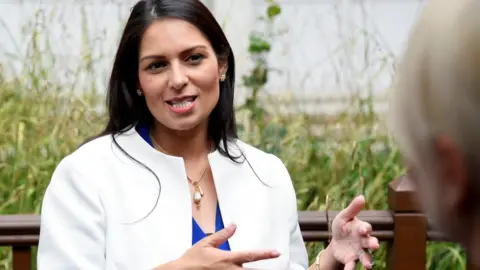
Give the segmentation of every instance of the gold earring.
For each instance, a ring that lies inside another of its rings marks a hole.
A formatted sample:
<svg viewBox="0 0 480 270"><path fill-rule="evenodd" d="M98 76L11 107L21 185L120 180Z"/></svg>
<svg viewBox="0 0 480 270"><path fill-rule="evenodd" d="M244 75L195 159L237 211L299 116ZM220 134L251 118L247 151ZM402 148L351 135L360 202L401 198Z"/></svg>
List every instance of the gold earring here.
<svg viewBox="0 0 480 270"><path fill-rule="evenodd" d="M142 93L140 89L137 89L136 91L138 96L142 96Z"/></svg>
<svg viewBox="0 0 480 270"><path fill-rule="evenodd" d="M221 83L222 82L226 79L226 75L224 74L222 74L220 78Z"/></svg>

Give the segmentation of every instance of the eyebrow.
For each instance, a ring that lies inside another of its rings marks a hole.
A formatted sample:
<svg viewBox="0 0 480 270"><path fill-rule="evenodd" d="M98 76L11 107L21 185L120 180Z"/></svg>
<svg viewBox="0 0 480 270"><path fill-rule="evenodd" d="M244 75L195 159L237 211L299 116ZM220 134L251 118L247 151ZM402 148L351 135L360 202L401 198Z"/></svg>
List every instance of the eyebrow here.
<svg viewBox="0 0 480 270"><path fill-rule="evenodd" d="M201 48L205 49L208 48L204 45L195 45L197 46L193 46L182 51L180 54L185 54L185 53L193 51L193 50ZM165 57L161 55L146 55L141 58L140 61L141 62L145 60L152 59L157 59Z"/></svg>

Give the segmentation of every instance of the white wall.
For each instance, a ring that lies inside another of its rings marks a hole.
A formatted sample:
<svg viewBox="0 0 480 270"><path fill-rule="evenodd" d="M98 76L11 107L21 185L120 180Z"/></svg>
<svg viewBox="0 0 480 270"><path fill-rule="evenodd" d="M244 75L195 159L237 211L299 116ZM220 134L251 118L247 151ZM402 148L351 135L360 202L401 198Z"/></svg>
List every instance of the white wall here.
<svg viewBox="0 0 480 270"><path fill-rule="evenodd" d="M394 61L401 53L410 28L414 21L423 0L279 0L283 12L275 25L276 30L286 31L273 42L273 50L270 56L270 64L283 73L271 75L268 86L269 93L293 92L303 96L331 96L353 91L372 91L379 95L389 86ZM88 18L88 38L94 41L94 58L101 58L94 66L95 71L94 76L100 89L104 89L119 32L134 0L22 0L0 0L0 64L8 63L7 69L18 72L34 62L21 60L30 37L21 33L22 26L35 17L35 11L43 10L45 28L48 34L41 34L52 41L51 45L58 61L51 66L56 76L67 81L82 75L68 74L67 70L74 69L79 65L82 54L82 7ZM248 35L252 29L261 29L262 24L254 19L265 11L264 0L205 0L223 26L236 55L238 80L248 71L251 64L247 51ZM12 55L20 59L15 61Z"/></svg>

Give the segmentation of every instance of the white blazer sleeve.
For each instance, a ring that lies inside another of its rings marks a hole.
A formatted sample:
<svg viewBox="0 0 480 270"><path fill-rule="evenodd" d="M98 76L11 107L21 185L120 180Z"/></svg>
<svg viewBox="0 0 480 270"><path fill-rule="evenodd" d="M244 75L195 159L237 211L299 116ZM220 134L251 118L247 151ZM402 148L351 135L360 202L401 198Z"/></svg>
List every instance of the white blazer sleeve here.
<svg viewBox="0 0 480 270"><path fill-rule="evenodd" d="M38 270L72 270L81 269L96 270L105 269L105 223L104 212L100 202L94 179L90 179L80 172L70 158L66 157L58 165L46 190L42 204L40 234L37 258L37 264Z"/></svg>
<svg viewBox="0 0 480 270"><path fill-rule="evenodd" d="M298 222L296 222L292 228L290 242L290 270L303 270L308 269L308 256L304 241L303 240Z"/></svg>
<svg viewBox="0 0 480 270"><path fill-rule="evenodd" d="M290 241L290 266L289 270L303 270L308 269L309 265L308 256L305 244L301 233L300 228L298 221L298 216L296 195L292 181L289 173L286 167L281 160L277 156L276 158L279 165L277 169L279 171L278 178L285 182L287 188L288 196L287 196L290 204L289 211Z"/></svg>

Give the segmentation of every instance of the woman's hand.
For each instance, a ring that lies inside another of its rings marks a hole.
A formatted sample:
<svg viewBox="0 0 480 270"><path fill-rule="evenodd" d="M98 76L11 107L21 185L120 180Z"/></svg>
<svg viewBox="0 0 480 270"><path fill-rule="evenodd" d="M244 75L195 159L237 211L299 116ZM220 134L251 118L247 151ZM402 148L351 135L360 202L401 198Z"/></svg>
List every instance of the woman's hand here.
<svg viewBox="0 0 480 270"><path fill-rule="evenodd" d="M362 196L358 196L351 202L349 206L340 212L334 219L332 223L332 238L328 248L330 253L334 258L338 262L345 265L345 270L354 270L358 259L366 269L370 269L373 265L372 261L373 259L368 251L371 250L375 250L379 248L379 243L377 238L371 236L372 226L368 223L360 220L356 217L365 204L365 198Z"/></svg>
<svg viewBox="0 0 480 270"><path fill-rule="evenodd" d="M179 269L192 270L203 269L201 270L226 269L231 270L240 269L246 269L241 266L246 263L262 260L276 258L280 256L279 252L272 250L244 251L236 252L226 251L218 249L219 246L230 238L234 233L236 229L236 225L230 225L224 229L199 241L191 248L179 259L164 266L156 268L157 270L164 269Z"/></svg>

